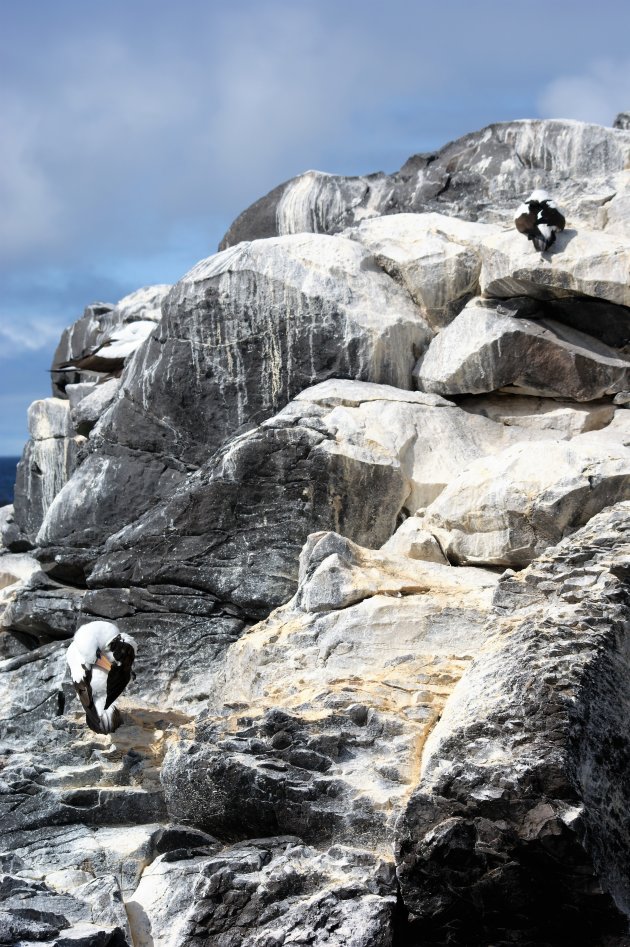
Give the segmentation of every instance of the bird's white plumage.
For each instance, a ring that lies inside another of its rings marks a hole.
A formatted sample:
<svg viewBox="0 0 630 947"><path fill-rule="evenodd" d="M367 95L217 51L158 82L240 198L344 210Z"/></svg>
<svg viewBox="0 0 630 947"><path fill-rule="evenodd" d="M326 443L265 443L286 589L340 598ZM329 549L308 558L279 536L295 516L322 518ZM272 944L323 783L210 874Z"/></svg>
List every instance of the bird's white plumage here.
<svg viewBox="0 0 630 947"><path fill-rule="evenodd" d="M149 320L141 320L134 322L128 323L117 329L104 339L98 352L100 357L115 359L124 358L133 353L155 328L155 323Z"/></svg>
<svg viewBox="0 0 630 947"><path fill-rule="evenodd" d="M118 637L131 646L136 653L137 645L133 637L121 631L115 623L102 620L87 623L79 628L67 650L66 657L72 680L76 684L87 684L91 693L95 711L100 720L101 732L107 733L114 729L114 716L116 712L113 702L106 710L108 671L96 665L99 656L104 656L113 664L115 659L109 644Z"/></svg>
<svg viewBox="0 0 630 947"><path fill-rule="evenodd" d="M547 224L541 223L539 222L537 225L539 231L546 241L549 240L552 234L557 228L551 226Z"/></svg>
<svg viewBox="0 0 630 947"><path fill-rule="evenodd" d="M533 191L527 201L535 201L539 202L548 201L550 198L550 194L546 190L542 189L537 189Z"/></svg>
<svg viewBox="0 0 630 947"><path fill-rule="evenodd" d="M519 217L525 214L529 214L529 206L525 203L521 203L517 209L514 215L515 221Z"/></svg>

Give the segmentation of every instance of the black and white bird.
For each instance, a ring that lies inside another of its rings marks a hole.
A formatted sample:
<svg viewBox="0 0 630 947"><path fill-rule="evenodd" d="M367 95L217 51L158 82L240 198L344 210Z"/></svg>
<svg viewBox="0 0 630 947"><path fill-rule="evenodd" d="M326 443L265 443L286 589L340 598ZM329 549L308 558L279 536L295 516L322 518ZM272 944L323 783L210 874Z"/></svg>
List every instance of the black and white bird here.
<svg viewBox="0 0 630 947"><path fill-rule="evenodd" d="M522 203L516 211L514 220L517 230L527 236L528 240L532 240L537 251L543 252L549 249L554 243L556 239L556 232L564 230L566 220L546 190L534 190L526 202Z"/></svg>
<svg viewBox="0 0 630 947"><path fill-rule="evenodd" d="M87 725L95 732L106 734L114 731L122 724L122 718L114 703L135 675L132 669L137 649L136 641L129 635L120 631L115 623L107 621L94 621L81 626L76 632L67 652L67 658L72 680L85 712Z"/></svg>

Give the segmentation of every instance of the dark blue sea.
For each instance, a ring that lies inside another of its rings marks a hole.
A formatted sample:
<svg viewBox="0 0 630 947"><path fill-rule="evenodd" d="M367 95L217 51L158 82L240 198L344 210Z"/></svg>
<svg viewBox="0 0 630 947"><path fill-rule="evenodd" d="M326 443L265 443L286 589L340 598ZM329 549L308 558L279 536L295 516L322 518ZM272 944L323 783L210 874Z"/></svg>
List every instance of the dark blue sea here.
<svg viewBox="0 0 630 947"><path fill-rule="evenodd" d="M16 473L16 466L20 458L18 457L0 457L0 507L9 504L13 503L13 496Z"/></svg>

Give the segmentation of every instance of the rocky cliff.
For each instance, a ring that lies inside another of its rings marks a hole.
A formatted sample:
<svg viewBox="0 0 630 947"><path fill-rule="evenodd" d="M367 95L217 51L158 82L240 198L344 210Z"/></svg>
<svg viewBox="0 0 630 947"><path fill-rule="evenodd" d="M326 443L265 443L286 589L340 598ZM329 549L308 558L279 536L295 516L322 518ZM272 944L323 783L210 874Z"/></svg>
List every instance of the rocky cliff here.
<svg viewBox="0 0 630 947"><path fill-rule="evenodd" d="M275 947L292 944L369 947L433 944L622 947L630 918L630 621L630 130L557 121L523 121L488 127L429 155L414 155L398 173L347 179L311 171L277 188L234 221L216 254L194 266L175 286L146 287L114 305L94 304L64 333L56 353L53 396L32 405L13 509L3 510L0 579L2 718L0 944L93 947ZM87 731L65 668L65 648L78 624L99 616L113 620L138 639L137 677L120 702L126 723L111 737ZM536 186L550 189L567 214L567 229L543 256L512 228L513 208ZM140 319L156 323L116 379L64 368L116 329Z"/></svg>

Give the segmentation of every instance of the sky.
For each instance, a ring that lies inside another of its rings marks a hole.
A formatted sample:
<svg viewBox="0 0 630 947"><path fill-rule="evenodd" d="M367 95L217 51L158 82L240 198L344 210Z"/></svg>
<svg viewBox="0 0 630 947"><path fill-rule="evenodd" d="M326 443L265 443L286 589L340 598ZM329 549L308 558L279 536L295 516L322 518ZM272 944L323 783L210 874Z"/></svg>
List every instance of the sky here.
<svg viewBox="0 0 630 947"><path fill-rule="evenodd" d="M610 125L619 111L630 110L630 5L616 0L559 0L546 6L493 0L377 0L177 0L0 0L0 456L20 454L26 437L27 404L50 393L48 370L60 333L94 300L112 302L143 285L175 282L197 261L213 253L230 222L247 206L282 181L310 168L345 174L397 170L412 153L431 150L491 122L540 117L573 118Z"/></svg>

